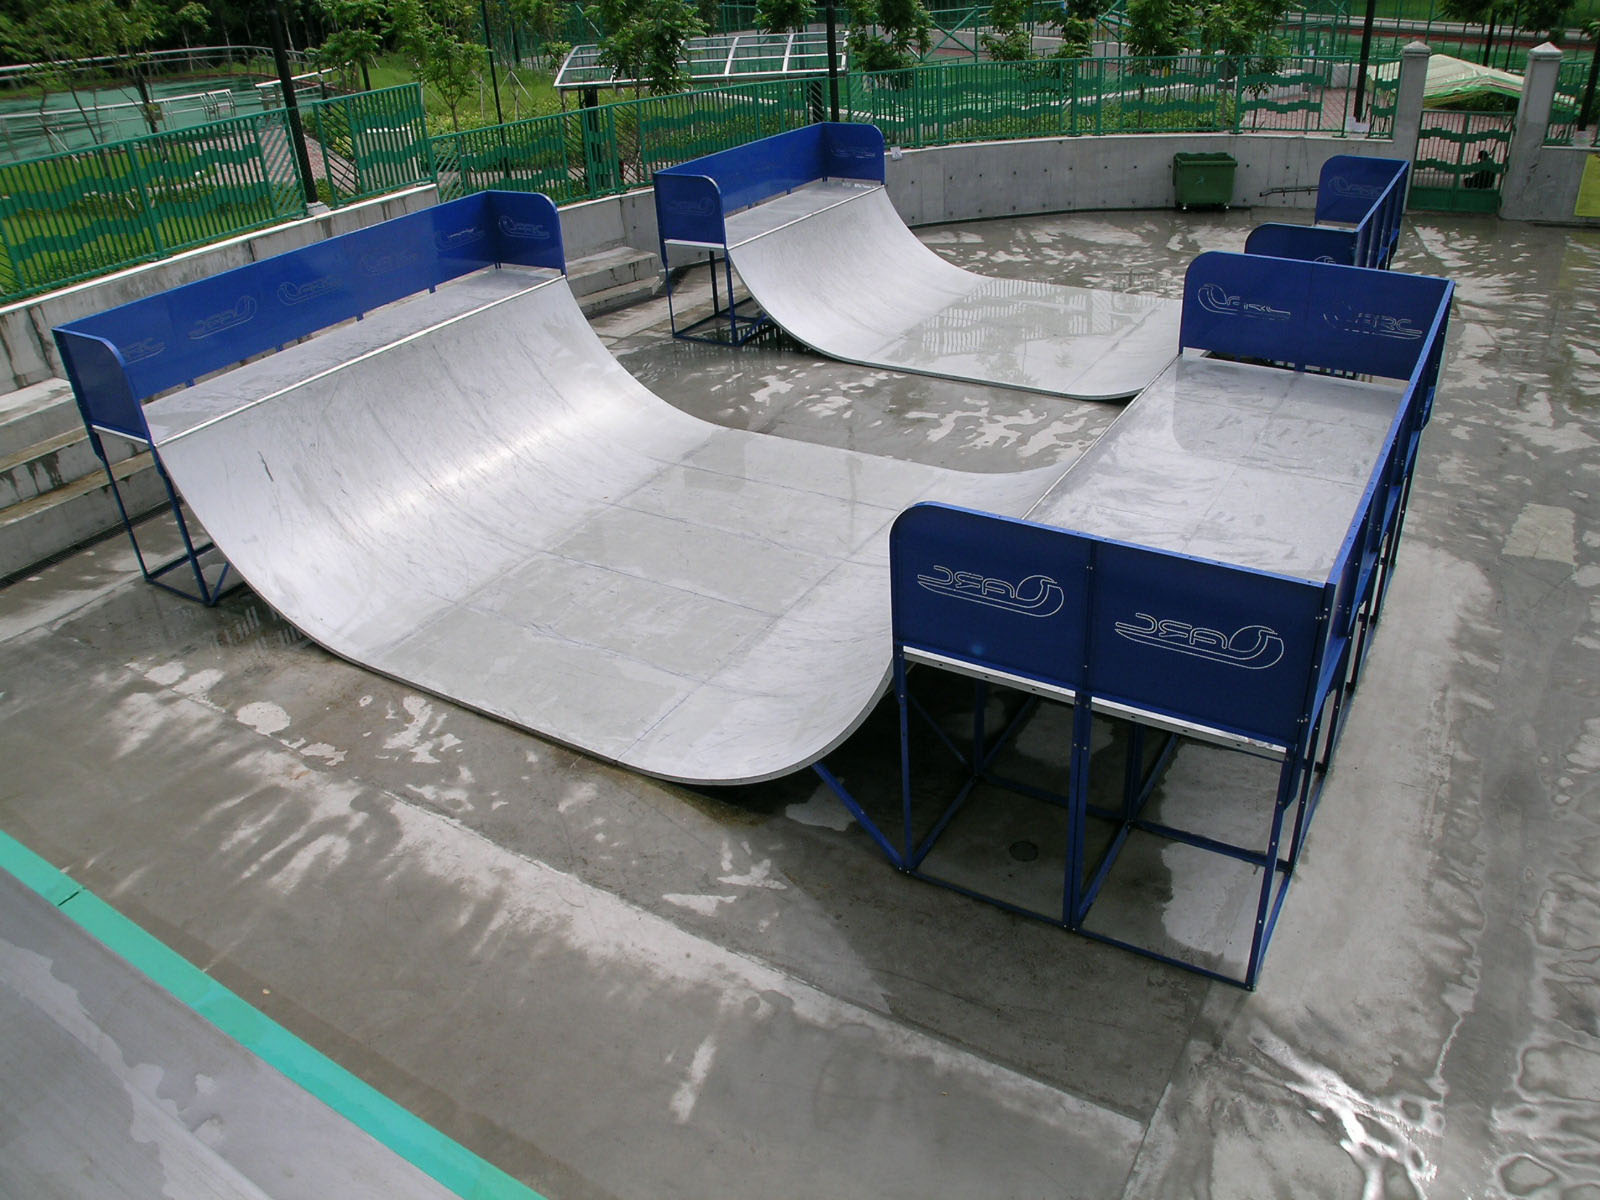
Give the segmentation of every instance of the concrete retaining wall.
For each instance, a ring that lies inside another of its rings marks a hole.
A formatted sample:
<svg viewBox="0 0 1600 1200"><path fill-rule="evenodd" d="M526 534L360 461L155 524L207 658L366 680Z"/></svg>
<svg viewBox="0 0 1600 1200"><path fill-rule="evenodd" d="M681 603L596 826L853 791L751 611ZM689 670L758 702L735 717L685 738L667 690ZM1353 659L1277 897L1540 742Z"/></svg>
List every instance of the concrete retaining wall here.
<svg viewBox="0 0 1600 1200"><path fill-rule="evenodd" d="M1237 160L1233 201L1239 206L1310 207L1321 166L1331 156L1350 152L1389 158L1398 155L1394 142L1317 136L1189 134L1185 135L1133 135L995 142L907 151L888 162L887 187L904 220L913 225L1050 212L1173 207L1174 197L1171 164L1176 153L1223 152Z"/></svg>

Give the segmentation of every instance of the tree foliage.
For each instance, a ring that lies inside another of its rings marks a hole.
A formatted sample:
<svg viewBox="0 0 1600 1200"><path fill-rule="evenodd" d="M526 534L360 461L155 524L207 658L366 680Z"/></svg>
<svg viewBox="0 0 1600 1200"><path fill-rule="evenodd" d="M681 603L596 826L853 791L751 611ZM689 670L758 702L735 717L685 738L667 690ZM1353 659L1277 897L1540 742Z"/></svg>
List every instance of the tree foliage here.
<svg viewBox="0 0 1600 1200"><path fill-rule="evenodd" d="M148 90L149 53L163 43L162 39L205 23L207 12L202 4L172 0L58 0L29 9L9 11L0 16L0 47L19 60L46 64L42 79L73 90L74 60L103 57L119 59L136 85L143 107L143 117L152 133L159 129L161 115Z"/></svg>
<svg viewBox="0 0 1600 1200"><path fill-rule="evenodd" d="M391 11L398 44L422 83L433 88L449 110L453 129L460 131L460 104L478 85L487 47L478 40L478 10L469 0L395 0Z"/></svg>
<svg viewBox="0 0 1600 1200"><path fill-rule="evenodd" d="M656 95L682 91L690 80L685 65L689 39L704 34L706 27L695 7L683 0L597 0L584 11L590 20L605 31L598 43L600 60L620 77L641 81Z"/></svg>
<svg viewBox="0 0 1600 1200"><path fill-rule="evenodd" d="M1098 23L1112 8L1112 0L1066 0L1051 22L1061 35L1062 43L1056 56L1075 59L1091 54L1094 33Z"/></svg>
<svg viewBox="0 0 1600 1200"><path fill-rule="evenodd" d="M318 66L340 70L348 80L359 71L364 89L371 90L369 67L374 64L382 50L389 23L389 13L385 0L317 0L318 6L332 28L314 54Z"/></svg>
<svg viewBox="0 0 1600 1200"><path fill-rule="evenodd" d="M802 31L814 21L816 14L815 0L757 0L755 18L757 27L764 32L775 33Z"/></svg>
<svg viewBox="0 0 1600 1200"><path fill-rule="evenodd" d="M848 43L856 68L869 72L893 70L908 67L931 48L933 24L931 15L921 0L849 0L847 7L851 29Z"/></svg>
<svg viewBox="0 0 1600 1200"><path fill-rule="evenodd" d="M1129 53L1138 56L1161 57L1179 54L1187 47L1184 35L1189 19L1189 9L1185 0L1128 0L1127 8L1128 26L1125 40Z"/></svg>
<svg viewBox="0 0 1600 1200"><path fill-rule="evenodd" d="M991 31L980 35L980 44L991 59L999 61L1017 61L1032 57L1032 35L1022 26L1027 14L1027 0L994 0L988 13L988 23Z"/></svg>

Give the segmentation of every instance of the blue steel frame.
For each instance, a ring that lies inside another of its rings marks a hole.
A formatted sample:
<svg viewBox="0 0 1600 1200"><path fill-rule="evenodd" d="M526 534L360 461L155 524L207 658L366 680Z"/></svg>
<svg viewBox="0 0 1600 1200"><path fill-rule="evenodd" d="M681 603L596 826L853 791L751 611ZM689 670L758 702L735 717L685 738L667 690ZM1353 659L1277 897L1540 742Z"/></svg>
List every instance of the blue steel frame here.
<svg viewBox="0 0 1600 1200"><path fill-rule="evenodd" d="M144 418L143 402L349 319L481 268L511 264L566 270L560 224L554 204L543 194L489 191L315 243L54 328L54 333L92 448L103 464L123 523L147 582L211 606L240 581L229 581L229 564L203 561L216 550L210 541L197 541ZM149 565L100 438L108 431L149 447L183 543L183 553L160 565ZM193 589L167 581L187 568Z"/></svg>
<svg viewBox="0 0 1600 1200"><path fill-rule="evenodd" d="M890 536L895 686L900 717L901 785L899 838L882 830L822 764L817 771L899 869L974 897L1223 981L1254 988L1339 739L1395 562L1421 433L1431 413L1453 294L1449 281L1308 262L1265 262L1257 256L1211 253L1198 256L1187 274L1180 345L1185 349L1315 371L1403 380L1403 397L1332 569L1320 584L995 515L924 503L902 512ZM1085 924L1120 851L1137 830L1251 864L1261 872L1250 950L1239 976L1098 932ZM935 876L923 864L956 813L982 782L1064 806L1069 815L1062 912L1038 912ZM1184 736L1280 762L1270 822L1260 843L1245 846L1147 819L1144 807L1179 741ZM967 772L957 794L920 825L912 782L911 718L927 718L908 684L913 664L973 678L975 705L969 749L934 731ZM1061 795L1005 778L993 769L998 752L1019 732L1042 699L1073 706L1066 789ZM1132 725L1118 807L1089 804L1091 730L1097 714ZM985 737L984 704L993 685L1015 689L1029 698L997 740ZM1096 862L1085 862L1089 819L1112 823L1110 844ZM1149 754L1148 733L1165 738Z"/></svg>
<svg viewBox="0 0 1600 1200"><path fill-rule="evenodd" d="M684 340L741 345L768 327L768 318L750 301L737 300L725 224L726 216L809 183L830 178L884 182L885 141L877 126L859 123L820 122L696 159L654 173L654 194L673 336ZM671 248L706 253L711 275L713 305L711 314L680 327L673 298ZM719 295L717 275L720 262L728 300L724 307Z"/></svg>
<svg viewBox="0 0 1600 1200"><path fill-rule="evenodd" d="M1325 162L1319 176L1315 223L1310 226L1269 223L1257 227L1246 238L1245 253L1383 269L1391 264L1402 225L1412 165L1406 160L1347 155L1338 155Z"/></svg>

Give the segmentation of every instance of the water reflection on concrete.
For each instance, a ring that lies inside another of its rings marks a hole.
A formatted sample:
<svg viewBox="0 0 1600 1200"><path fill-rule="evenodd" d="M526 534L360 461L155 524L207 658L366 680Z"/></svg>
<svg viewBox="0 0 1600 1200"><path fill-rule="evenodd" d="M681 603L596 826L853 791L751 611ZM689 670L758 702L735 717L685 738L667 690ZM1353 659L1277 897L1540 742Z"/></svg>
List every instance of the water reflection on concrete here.
<svg viewBox="0 0 1600 1200"><path fill-rule="evenodd" d="M1397 268L1451 277L1458 287L1446 376L1423 450L1399 577L1374 661L1258 995L1214 994L1153 1118L1127 1196L1600 1197L1600 747L1600 463L1595 408L1600 391L1600 232L1517 226L1485 218L1414 216L1402 240ZM855 372L780 346L739 354L655 344L624 359L656 389L704 415L778 433L985 469L1035 456L1071 457L1104 428L1103 417L1008 393ZM925 242L963 267L990 273L1179 296L1184 265L1202 249L1238 249L1260 213L1181 217L1162 213L1088 214L970 223L921 231Z"/></svg>
<svg viewBox="0 0 1600 1200"><path fill-rule="evenodd" d="M0 828L22 835L291 1026L547 1194L625 1196L774 1194L1197 1197L1516 1197L1600 1200L1600 417L1599 233L1422 216L1408 223L1397 266L1452 276L1460 286L1444 382L1423 447L1398 573L1366 677L1257 994L1238 993L899 878L804 775L708 798L621 772L331 660L245 592L208 611L137 584L127 552L110 542L0 593ZM604 317L596 326L643 382L682 408L727 425L984 472L1072 460L1108 426L1118 409L842 366L774 341L736 351L671 342L659 302ZM1177 297L1185 264L1202 249L1236 249L1263 212L1072 214L923 230L937 251L974 270ZM1152 854L1149 895L1177 897L1147 920L1180 941L1209 919L1188 860ZM851 787L893 797L895 762L860 739L846 749ZM1022 750L1045 754L1045 725Z"/></svg>

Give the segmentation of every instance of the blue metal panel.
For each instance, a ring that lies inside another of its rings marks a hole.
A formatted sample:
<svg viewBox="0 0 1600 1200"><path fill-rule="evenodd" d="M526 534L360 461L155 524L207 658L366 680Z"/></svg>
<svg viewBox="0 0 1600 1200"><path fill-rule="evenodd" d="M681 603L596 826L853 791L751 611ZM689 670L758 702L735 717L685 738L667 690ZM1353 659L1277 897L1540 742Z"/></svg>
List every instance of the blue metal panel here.
<svg viewBox="0 0 1600 1200"><path fill-rule="evenodd" d="M884 178L884 141L881 132L873 125L824 122L785 132L689 161L654 173L659 234L664 239L722 244L721 217L813 181L831 177L882 182ZM682 181L694 176L715 186L688 186ZM708 202L715 195L719 207L713 212Z"/></svg>
<svg viewBox="0 0 1600 1200"><path fill-rule="evenodd" d="M129 391L123 358L116 347L101 337L57 329L57 341L85 426L96 425L136 440L148 441L148 431L139 401ZM86 395L96 398L92 409L85 401Z"/></svg>
<svg viewBox="0 0 1600 1200"><path fill-rule="evenodd" d="M856 179L881 183L885 181L885 140L880 130L874 125L862 123L828 123L823 125L822 160L821 164L822 176L827 178Z"/></svg>
<svg viewBox="0 0 1600 1200"><path fill-rule="evenodd" d="M1278 223L1268 223L1257 227L1246 237L1245 250L1246 254L1350 265L1355 265L1356 231L1346 229Z"/></svg>
<svg viewBox="0 0 1600 1200"><path fill-rule="evenodd" d="M481 193L489 208L494 261L504 264L549 268L565 272L564 240L558 212L553 200L541 193L492 191Z"/></svg>
<svg viewBox="0 0 1600 1200"><path fill-rule="evenodd" d="M675 240L725 246L724 204L718 183L712 177L669 173L662 171L654 175L654 191L658 230L663 241Z"/></svg>
<svg viewBox="0 0 1600 1200"><path fill-rule="evenodd" d="M1187 271L1179 345L1244 358L1410 380L1451 291L1448 280L1224 252L1208 252L1197 257Z"/></svg>
<svg viewBox="0 0 1600 1200"><path fill-rule="evenodd" d="M997 516L932 504L918 504L898 517L891 534L891 584L895 643L1132 705L1143 710L1263 740L1292 744L1304 722L1308 677L1320 650L1326 589L1317 585Z"/></svg>
<svg viewBox="0 0 1600 1200"><path fill-rule="evenodd" d="M1260 739L1293 745L1304 723L1308 676L1319 654L1325 589L1317 585L1134 546L1100 543L1095 553L1090 689L1097 698L1120 700L1139 708Z"/></svg>
<svg viewBox="0 0 1600 1200"><path fill-rule="evenodd" d="M1332 221L1359 224L1378 204L1394 184L1406 177L1410 164L1404 160L1339 154L1327 160L1320 173L1315 221Z"/></svg>
<svg viewBox="0 0 1600 1200"><path fill-rule="evenodd" d="M1016 520L937 504L919 504L903 512L892 526L890 550L894 636L897 647L911 646L1077 691L1085 677L1087 574L1091 541L1084 536Z"/></svg>
<svg viewBox="0 0 1600 1200"><path fill-rule="evenodd" d="M482 193L326 240L151 296L60 327L56 333L81 403L93 422L145 439L144 420L127 405L176 387L390 302L499 261L563 268L562 247L557 213L547 197L527 193ZM113 381L111 367L79 335L99 340L118 350L122 380Z"/></svg>

